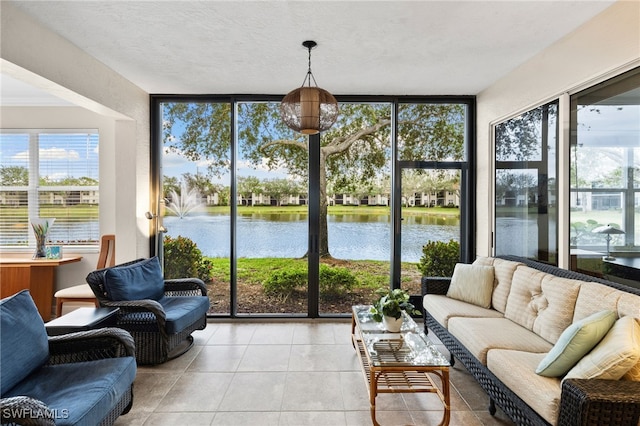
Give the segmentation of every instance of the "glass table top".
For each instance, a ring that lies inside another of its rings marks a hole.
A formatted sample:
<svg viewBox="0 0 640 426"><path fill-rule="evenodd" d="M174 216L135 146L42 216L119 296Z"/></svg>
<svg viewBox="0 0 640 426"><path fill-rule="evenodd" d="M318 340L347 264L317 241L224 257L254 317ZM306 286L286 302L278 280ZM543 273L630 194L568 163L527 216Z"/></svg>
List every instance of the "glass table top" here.
<svg viewBox="0 0 640 426"><path fill-rule="evenodd" d="M399 333L390 333L385 330L383 324L373 320L369 305L359 305L353 307L353 313L358 325L361 340L369 356L371 363L375 366L449 366L449 361L424 334L412 318L403 311L403 324Z"/></svg>

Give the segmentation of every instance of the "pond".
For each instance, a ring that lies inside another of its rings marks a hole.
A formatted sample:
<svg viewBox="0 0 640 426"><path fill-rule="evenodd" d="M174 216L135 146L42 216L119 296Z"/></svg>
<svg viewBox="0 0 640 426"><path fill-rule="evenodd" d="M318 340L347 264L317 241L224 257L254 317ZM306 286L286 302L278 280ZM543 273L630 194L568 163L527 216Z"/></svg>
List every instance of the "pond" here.
<svg viewBox="0 0 640 426"><path fill-rule="evenodd" d="M237 256L251 258L274 257L302 257L307 251L307 214L251 214L237 217ZM391 227L389 216L364 214L330 214L328 218L329 248L331 255L337 259L390 261ZM173 216L164 218L164 225L168 230L167 235L174 237L181 236L191 239L206 257L229 257L230 249L230 217L226 215L190 215L181 219ZM459 221L458 217L408 216L402 222L402 261L418 262L422 254L422 246L429 240L448 241L452 239L459 241Z"/></svg>

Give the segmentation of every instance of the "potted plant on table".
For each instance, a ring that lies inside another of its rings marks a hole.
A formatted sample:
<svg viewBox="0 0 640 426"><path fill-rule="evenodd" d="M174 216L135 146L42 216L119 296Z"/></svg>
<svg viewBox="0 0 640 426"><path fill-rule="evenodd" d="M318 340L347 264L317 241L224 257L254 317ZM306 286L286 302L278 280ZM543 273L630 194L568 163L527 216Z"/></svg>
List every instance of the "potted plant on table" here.
<svg viewBox="0 0 640 426"><path fill-rule="evenodd" d="M419 315L421 314L410 301L410 296L405 290L397 289L392 290L381 288L375 292L379 297L372 305L371 311L373 319L378 322L383 322L387 331L394 332L399 332L402 322L402 311L407 311L408 314Z"/></svg>

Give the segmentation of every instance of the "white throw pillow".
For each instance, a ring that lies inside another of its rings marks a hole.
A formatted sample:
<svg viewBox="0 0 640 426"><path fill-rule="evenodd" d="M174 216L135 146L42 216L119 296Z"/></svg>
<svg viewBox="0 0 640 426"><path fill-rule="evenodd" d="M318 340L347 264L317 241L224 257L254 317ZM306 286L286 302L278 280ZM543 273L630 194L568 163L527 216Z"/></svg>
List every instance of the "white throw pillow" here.
<svg viewBox="0 0 640 426"><path fill-rule="evenodd" d="M640 326L633 317L626 316L617 320L613 326L601 341L568 372L565 378L618 380L637 364L640 359Z"/></svg>
<svg viewBox="0 0 640 426"><path fill-rule="evenodd" d="M465 264L459 263L456 264L449 288L447 293L447 297L463 301L486 308L490 308L494 281L494 270L493 266L488 266L472 264Z"/></svg>

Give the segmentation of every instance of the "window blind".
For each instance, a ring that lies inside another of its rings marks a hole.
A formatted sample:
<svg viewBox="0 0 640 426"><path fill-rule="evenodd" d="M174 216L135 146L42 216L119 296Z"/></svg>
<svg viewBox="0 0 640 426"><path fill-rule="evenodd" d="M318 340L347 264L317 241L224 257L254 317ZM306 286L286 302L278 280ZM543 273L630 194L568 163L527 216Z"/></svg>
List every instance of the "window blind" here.
<svg viewBox="0 0 640 426"><path fill-rule="evenodd" d="M36 246L29 220L36 218L56 218L48 236L49 243L64 245L97 245L99 240L99 133L94 130L21 130L1 130L0 138L0 247L29 247Z"/></svg>

